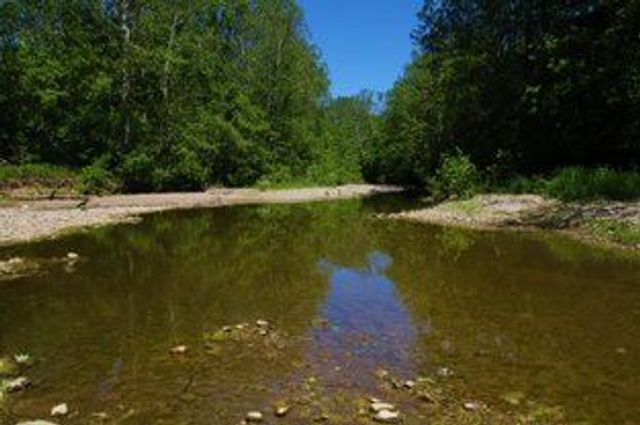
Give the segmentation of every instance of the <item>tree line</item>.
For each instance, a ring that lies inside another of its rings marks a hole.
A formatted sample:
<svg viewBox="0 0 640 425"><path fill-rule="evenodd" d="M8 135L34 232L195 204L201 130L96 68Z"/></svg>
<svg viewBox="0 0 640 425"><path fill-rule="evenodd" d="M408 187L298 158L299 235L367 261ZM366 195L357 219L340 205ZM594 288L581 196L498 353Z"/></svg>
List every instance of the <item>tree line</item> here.
<svg viewBox="0 0 640 425"><path fill-rule="evenodd" d="M0 5L0 158L15 164L40 162L85 168L86 178L96 186L116 179L128 191L197 189L211 184L250 185L263 179L273 183L299 178L344 181L358 177L357 159L349 165L345 159L360 155L354 147L345 147L340 134L352 129L334 116L351 107L349 99L333 101L328 94L329 84L326 69L315 46L310 41L301 10L294 0L4 0Z"/></svg>
<svg viewBox="0 0 640 425"><path fill-rule="evenodd" d="M412 32L416 53L400 79L383 98L367 91L353 97L331 98L326 67L310 39L301 9L294 0L1 0L0 13L0 163L49 163L81 169L89 190L157 191L198 189L211 185L333 184L363 180L427 187L445 166L479 170L486 179L497 182L519 175L533 175L572 165L634 169L640 160L640 0L586 0L564 1L532 0L426 0L419 14L419 26Z"/></svg>
<svg viewBox="0 0 640 425"><path fill-rule="evenodd" d="M414 59L389 94L382 124L383 137L376 148L373 176L379 179L425 186L446 158L463 154L491 180L498 181L517 174L530 175L549 172L567 166L634 168L640 161L640 0L585 0L563 1L533 0L426 0L419 15L420 23L413 33L417 52Z"/></svg>

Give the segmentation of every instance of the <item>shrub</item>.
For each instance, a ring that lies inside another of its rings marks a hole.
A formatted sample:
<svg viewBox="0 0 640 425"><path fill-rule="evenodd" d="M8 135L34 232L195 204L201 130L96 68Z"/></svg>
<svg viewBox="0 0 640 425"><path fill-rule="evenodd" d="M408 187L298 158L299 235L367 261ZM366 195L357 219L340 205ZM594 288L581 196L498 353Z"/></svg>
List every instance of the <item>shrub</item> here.
<svg viewBox="0 0 640 425"><path fill-rule="evenodd" d="M570 167L560 170L549 182L546 189L548 195L567 201L604 199L611 200L631 200L640 198L640 172L626 172L616 171L609 168L602 168L592 169L581 167Z"/></svg>
<svg viewBox="0 0 640 425"><path fill-rule="evenodd" d="M456 195L467 199L477 193L480 189L482 180L479 172L468 156L464 155L461 151L457 150L453 155L444 155L440 166L433 177L429 179L429 189L435 197L447 197L452 195Z"/></svg>
<svg viewBox="0 0 640 425"><path fill-rule="evenodd" d="M114 193L120 189L120 184L116 177L106 168L106 164L102 161L98 160L93 164L83 169L80 176L79 188L82 193L89 194L97 194Z"/></svg>

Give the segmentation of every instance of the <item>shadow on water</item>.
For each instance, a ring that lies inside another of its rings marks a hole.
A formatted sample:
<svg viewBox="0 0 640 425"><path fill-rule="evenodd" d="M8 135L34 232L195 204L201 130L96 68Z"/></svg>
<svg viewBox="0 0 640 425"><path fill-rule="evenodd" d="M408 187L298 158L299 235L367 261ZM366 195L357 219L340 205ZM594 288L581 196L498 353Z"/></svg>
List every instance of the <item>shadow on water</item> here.
<svg viewBox="0 0 640 425"><path fill-rule="evenodd" d="M82 256L75 268L51 267L44 273L0 283L0 355L28 351L39 361L26 372L35 384L29 390L8 397L8 423L48 416L52 406L64 401L79 414L65 419L66 424L85 424L93 412L106 412L112 420L132 415L126 423L239 423L247 410L266 409L281 396L296 394L313 378L326 386L326 394L368 395L378 388L375 373L381 367L402 378L436 375L443 366L453 371L457 398L483 400L496 410L527 408L530 402L563 407L569 422L640 424L640 286L640 262L552 235L537 233L476 232L376 219L373 213L394 211L419 201L398 196L373 199L299 205L247 207L162 213L146 217L139 225L120 225L48 241L2 249L0 257L59 258L74 250ZM268 319L287 342L283 349L272 350L252 340L206 352L203 335L232 324ZM182 343L191 349L182 359L170 356L167 350ZM522 405L514 407L502 399L506 392L522 393Z"/></svg>

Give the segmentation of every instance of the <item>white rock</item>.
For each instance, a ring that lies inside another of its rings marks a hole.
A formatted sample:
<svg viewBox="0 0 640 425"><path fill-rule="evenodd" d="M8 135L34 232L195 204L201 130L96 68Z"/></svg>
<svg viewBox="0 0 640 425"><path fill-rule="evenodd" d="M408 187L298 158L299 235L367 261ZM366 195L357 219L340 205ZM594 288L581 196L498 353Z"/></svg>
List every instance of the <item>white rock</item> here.
<svg viewBox="0 0 640 425"><path fill-rule="evenodd" d="M446 367L443 367L438 370L438 376L441 377L445 378L450 377L454 375L454 372L450 369Z"/></svg>
<svg viewBox="0 0 640 425"><path fill-rule="evenodd" d="M188 349L188 347L184 345L180 345L170 349L170 353L174 355L182 355L187 353Z"/></svg>
<svg viewBox="0 0 640 425"><path fill-rule="evenodd" d="M66 403L62 403L53 407L51 410L51 416L65 416L70 412Z"/></svg>
<svg viewBox="0 0 640 425"><path fill-rule="evenodd" d="M479 403L475 402L465 402L463 405L464 409L468 411L476 411L480 409L481 407Z"/></svg>
<svg viewBox="0 0 640 425"><path fill-rule="evenodd" d="M78 254L74 252L68 252L66 256L68 260L77 260L79 258L79 254Z"/></svg>
<svg viewBox="0 0 640 425"><path fill-rule="evenodd" d="M283 405L279 406L276 406L276 407L274 412L277 417L283 417L287 415L291 409L292 408L288 405Z"/></svg>
<svg viewBox="0 0 640 425"><path fill-rule="evenodd" d="M263 418L263 414L261 412L257 411L251 411L253 412L248 412L246 416L246 421L249 422L257 423L258 422L262 422Z"/></svg>
<svg viewBox="0 0 640 425"><path fill-rule="evenodd" d="M416 384L415 381L411 380L406 380L404 383L404 387L408 389L412 389L414 388Z"/></svg>
<svg viewBox="0 0 640 425"><path fill-rule="evenodd" d="M269 322L265 320L257 320L256 323L257 326L260 327L264 328L269 327Z"/></svg>
<svg viewBox="0 0 640 425"><path fill-rule="evenodd" d="M372 411L377 413L383 410L386 410L391 411L395 410L395 406L393 404L382 402L375 402L371 403L370 407Z"/></svg>
<svg viewBox="0 0 640 425"><path fill-rule="evenodd" d="M5 381L5 387L8 392L16 392L24 389L28 387L31 383L26 377L18 377L18 378L7 381Z"/></svg>
<svg viewBox="0 0 640 425"><path fill-rule="evenodd" d="M21 365L25 365L31 362L31 356L28 354L23 353L19 353L14 355L14 360L17 364Z"/></svg>
<svg viewBox="0 0 640 425"><path fill-rule="evenodd" d="M376 413L376 414L373 419L378 422L385 423L394 423L398 421L400 417L400 413L397 411L395 411L383 409Z"/></svg>

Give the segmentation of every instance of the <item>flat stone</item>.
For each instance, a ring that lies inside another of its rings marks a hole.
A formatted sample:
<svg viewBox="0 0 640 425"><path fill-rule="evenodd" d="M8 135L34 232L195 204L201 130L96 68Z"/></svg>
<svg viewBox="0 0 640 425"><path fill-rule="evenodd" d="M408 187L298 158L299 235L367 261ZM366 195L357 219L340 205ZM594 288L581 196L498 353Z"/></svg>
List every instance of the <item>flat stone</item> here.
<svg viewBox="0 0 640 425"><path fill-rule="evenodd" d="M395 406L393 404L382 402L373 402L375 403L371 403L370 407L372 411L377 413L383 410L386 410L391 411L395 410Z"/></svg>
<svg viewBox="0 0 640 425"><path fill-rule="evenodd" d="M400 412L396 411L384 409L376 413L377 414L373 417L374 421L384 423L394 423L399 421L400 417Z"/></svg>
<svg viewBox="0 0 640 425"><path fill-rule="evenodd" d="M66 416L69 412L68 406L65 402L55 406L51 409L51 416Z"/></svg>
<svg viewBox="0 0 640 425"><path fill-rule="evenodd" d="M188 347L184 345L180 345L170 349L170 353L174 355L183 355L187 353L188 349Z"/></svg>
<svg viewBox="0 0 640 425"><path fill-rule="evenodd" d="M264 328L269 327L269 322L265 320L257 320L256 323L257 326L260 327Z"/></svg>
<svg viewBox="0 0 640 425"><path fill-rule="evenodd" d="M79 259L79 254L78 254L74 252L68 252L66 256L68 260L75 260Z"/></svg>
<svg viewBox="0 0 640 425"><path fill-rule="evenodd" d="M16 425L59 425L57 424L49 421L41 420L34 420L32 421L28 421L20 422Z"/></svg>
<svg viewBox="0 0 640 425"><path fill-rule="evenodd" d="M476 411L481 409L481 405L479 403L475 402L466 402L463 404L463 408L468 411Z"/></svg>
<svg viewBox="0 0 640 425"><path fill-rule="evenodd" d="M262 422L264 418L262 413L258 411L251 411L253 412L248 412L246 416L246 421L251 423L255 423Z"/></svg>

